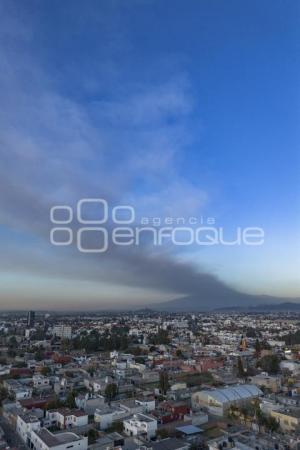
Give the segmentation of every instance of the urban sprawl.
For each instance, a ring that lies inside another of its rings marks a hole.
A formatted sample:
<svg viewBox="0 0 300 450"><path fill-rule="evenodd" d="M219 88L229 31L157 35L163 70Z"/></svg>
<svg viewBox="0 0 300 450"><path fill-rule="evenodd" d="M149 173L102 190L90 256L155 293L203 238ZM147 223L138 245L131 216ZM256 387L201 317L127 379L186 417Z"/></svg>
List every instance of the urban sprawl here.
<svg viewBox="0 0 300 450"><path fill-rule="evenodd" d="M0 427L0 448L12 449L57 450L73 449L84 450L194 450L198 449L219 450L284 450L300 448L300 313L261 313L160 313L145 309L137 312L101 313L8 312L0 314L0 396L1 404Z"/></svg>

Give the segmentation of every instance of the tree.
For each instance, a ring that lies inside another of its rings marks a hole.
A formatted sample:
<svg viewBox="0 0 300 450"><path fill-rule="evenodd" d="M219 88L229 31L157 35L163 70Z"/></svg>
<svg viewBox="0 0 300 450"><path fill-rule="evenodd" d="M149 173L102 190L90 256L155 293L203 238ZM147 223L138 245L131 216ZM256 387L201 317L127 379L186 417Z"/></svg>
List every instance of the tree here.
<svg viewBox="0 0 300 450"><path fill-rule="evenodd" d="M255 338L256 336L256 330L254 328L250 327L249 327L246 332L246 337L251 338Z"/></svg>
<svg viewBox="0 0 300 450"><path fill-rule="evenodd" d="M9 347L15 349L17 348L18 344L15 336L11 336L9 339L8 344Z"/></svg>
<svg viewBox="0 0 300 450"><path fill-rule="evenodd" d="M271 374L277 374L279 370L279 358L275 355L267 355L260 359L259 364L259 365L262 369L263 370Z"/></svg>
<svg viewBox="0 0 300 450"><path fill-rule="evenodd" d="M238 376L242 378L245 378L247 375L244 369L243 362L242 363L242 359L240 356L238 359L237 371L238 369Z"/></svg>
<svg viewBox="0 0 300 450"><path fill-rule="evenodd" d="M180 358L183 356L183 353L181 349L177 349L176 351L176 355L179 359Z"/></svg>
<svg viewBox="0 0 300 450"><path fill-rule="evenodd" d="M286 335L284 339L287 345L291 346L292 345L299 344L300 342L300 330L299 330L294 333L290 333L287 335Z"/></svg>
<svg viewBox="0 0 300 450"><path fill-rule="evenodd" d="M167 429L162 428L157 430L157 436L161 439L165 439L169 437L169 433Z"/></svg>
<svg viewBox="0 0 300 450"><path fill-rule="evenodd" d="M62 406L63 406L63 404L58 398L57 396L56 398L55 398L47 403L45 409L47 410L56 409Z"/></svg>
<svg viewBox="0 0 300 450"><path fill-rule="evenodd" d="M149 336L149 343L155 345L163 345L171 343L168 335L168 331L160 328L157 334L153 334Z"/></svg>
<svg viewBox="0 0 300 450"><path fill-rule="evenodd" d="M35 353L35 358L37 361L41 361L44 357L44 351L42 347L39 347L37 351Z"/></svg>
<svg viewBox="0 0 300 450"><path fill-rule="evenodd" d="M88 432L88 445L90 445L96 442L98 436L98 432L95 429L91 428Z"/></svg>
<svg viewBox="0 0 300 450"><path fill-rule="evenodd" d="M113 432L122 433L124 429L123 422L121 421L114 421L111 426L107 428L106 432L107 431L109 433Z"/></svg>
<svg viewBox="0 0 300 450"><path fill-rule="evenodd" d="M111 383L107 385L105 389L105 396L108 402L110 403L112 399L114 399L116 396L118 392L118 388L117 384L113 383Z"/></svg>
<svg viewBox="0 0 300 450"><path fill-rule="evenodd" d="M75 394L75 392L74 391L70 391L68 394L67 398L65 403L68 408L72 409L76 407Z"/></svg>
<svg viewBox="0 0 300 450"><path fill-rule="evenodd" d="M93 367L89 367L88 366L87 371L91 376L92 377L93 377L96 371L97 370Z"/></svg>
<svg viewBox="0 0 300 450"><path fill-rule="evenodd" d="M278 431L278 430L280 426L278 422L275 418L271 416L266 419L266 423L265 424L266 426L272 433Z"/></svg>
<svg viewBox="0 0 300 450"><path fill-rule="evenodd" d="M7 389L2 386L0 386L0 407L2 404L3 400L7 399L8 397L8 393Z"/></svg>
<svg viewBox="0 0 300 450"><path fill-rule="evenodd" d="M166 371L161 371L159 377L159 383L160 389L163 395L166 395L166 393L169 388L169 379L168 372Z"/></svg>
<svg viewBox="0 0 300 450"><path fill-rule="evenodd" d="M61 350L64 352L69 353L72 347L72 344L70 339L62 339L61 342Z"/></svg>
<svg viewBox="0 0 300 450"><path fill-rule="evenodd" d="M256 355L259 356L261 352L262 347L260 341L257 339L256 338L255 344L254 346Z"/></svg>
<svg viewBox="0 0 300 450"><path fill-rule="evenodd" d="M49 375L50 371L50 368L46 366L45 366L41 368L40 373L44 376L45 376Z"/></svg>

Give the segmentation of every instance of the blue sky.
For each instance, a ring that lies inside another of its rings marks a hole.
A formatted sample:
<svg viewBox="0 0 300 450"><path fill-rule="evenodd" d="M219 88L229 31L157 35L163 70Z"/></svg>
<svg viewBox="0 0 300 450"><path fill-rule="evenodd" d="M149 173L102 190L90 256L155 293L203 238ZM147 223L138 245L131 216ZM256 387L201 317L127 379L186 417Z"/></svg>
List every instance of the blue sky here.
<svg viewBox="0 0 300 450"><path fill-rule="evenodd" d="M2 250L0 260L3 307L26 307L43 308L72 306L79 308L83 301L92 308L110 305L145 304L201 291L201 282L194 284L197 274L208 274L218 283L249 293L300 297L299 267L300 263L300 220L299 75L299 26L300 7L298 2L273 0L255 1L134 1L114 1L49 1L1 2L0 85L1 108L0 117L1 146L0 151L0 237ZM99 257L79 254L74 248L54 247L49 242L49 208L56 204L75 206L77 201L85 197L104 197L112 204L130 203L142 216L215 217L217 224L232 233L238 227L258 226L265 230L265 244L260 247L202 247L174 248L169 245L159 249L147 245L133 250L124 248ZM164 268L165 277L156 271L159 265Z"/></svg>

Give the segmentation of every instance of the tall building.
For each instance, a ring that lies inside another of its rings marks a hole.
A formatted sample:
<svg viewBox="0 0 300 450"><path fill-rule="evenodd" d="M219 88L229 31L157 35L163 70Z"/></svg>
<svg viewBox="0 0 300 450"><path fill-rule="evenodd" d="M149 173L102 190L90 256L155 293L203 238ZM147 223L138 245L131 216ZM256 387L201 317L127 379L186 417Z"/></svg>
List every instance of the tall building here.
<svg viewBox="0 0 300 450"><path fill-rule="evenodd" d="M62 325L58 325L54 326L53 331L53 335L62 338L67 339L71 339L72 335L72 327L68 325L60 324Z"/></svg>
<svg viewBox="0 0 300 450"><path fill-rule="evenodd" d="M31 328L34 326L35 320L35 312L33 311L29 311L27 317L27 325L30 329Z"/></svg>

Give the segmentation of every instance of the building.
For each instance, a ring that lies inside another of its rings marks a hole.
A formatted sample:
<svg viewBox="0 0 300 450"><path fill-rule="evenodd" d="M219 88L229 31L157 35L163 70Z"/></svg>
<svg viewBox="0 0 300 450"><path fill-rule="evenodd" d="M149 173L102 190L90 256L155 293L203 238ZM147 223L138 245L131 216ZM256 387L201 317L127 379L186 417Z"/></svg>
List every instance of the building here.
<svg viewBox="0 0 300 450"><path fill-rule="evenodd" d="M53 331L53 335L59 337L63 339L71 339L72 335L72 327L68 325L60 324L62 325L58 325L54 326Z"/></svg>
<svg viewBox="0 0 300 450"><path fill-rule="evenodd" d="M147 444L143 447L148 450L189 450L190 448L190 444L182 440L175 438L167 438L157 442L152 442L148 444Z"/></svg>
<svg viewBox="0 0 300 450"><path fill-rule="evenodd" d="M102 407L96 409L94 415L94 420L100 430L105 430L112 425L112 423L117 421L121 421L128 418L132 416L129 410L119 406L107 406L106 404Z"/></svg>
<svg viewBox="0 0 300 450"><path fill-rule="evenodd" d="M9 379L4 381L4 386L8 391L16 400L20 400L30 398L32 397L32 388L27 386L24 386L20 381L12 379Z"/></svg>
<svg viewBox="0 0 300 450"><path fill-rule="evenodd" d="M228 438L222 435L222 438L208 442L208 449L211 450L220 450L221 447L223 449L230 448L230 450L255 450L260 447L254 445L254 444L250 446L237 440L238 439Z"/></svg>
<svg viewBox="0 0 300 450"><path fill-rule="evenodd" d="M136 404L142 406L144 412L148 413L155 410L155 398L153 397L142 397L144 398L139 398L135 399Z"/></svg>
<svg viewBox="0 0 300 450"><path fill-rule="evenodd" d="M191 443L195 443L196 444L201 442L202 438L201 438L203 431L202 429L196 426L192 425L184 425L186 426L177 427L176 430L177 435L178 435L182 438Z"/></svg>
<svg viewBox="0 0 300 450"><path fill-rule="evenodd" d="M78 427L83 426L88 424L88 415L84 412L80 410L76 409L60 408L56 410L50 410L46 412L46 418L49 422L49 426L56 426L62 429L69 429L73 427Z"/></svg>
<svg viewBox="0 0 300 450"><path fill-rule="evenodd" d="M29 446L31 433L34 431L39 431L40 429L40 421L35 415L28 413L20 413L17 417L16 430L18 434L24 443Z"/></svg>
<svg viewBox="0 0 300 450"><path fill-rule="evenodd" d="M37 389L48 388L50 385L50 380L48 377L41 375L34 375L33 378L33 385L35 389Z"/></svg>
<svg viewBox="0 0 300 450"><path fill-rule="evenodd" d="M175 421L182 420L184 419L184 416L190 413L190 409L188 405L184 402L173 402L163 401L159 406L155 414L157 417L160 423L164 424Z"/></svg>
<svg viewBox="0 0 300 450"><path fill-rule="evenodd" d="M68 432L52 433L45 428L42 428L38 431L32 431L30 438L30 448L33 448L35 450L67 450L71 448L76 448L76 450L87 450L88 446L88 437L80 436L72 432Z"/></svg>
<svg viewBox="0 0 300 450"><path fill-rule="evenodd" d="M195 392L192 396L192 404L193 408L206 407L211 414L222 416L231 405L239 406L245 404L253 399L263 395L262 391L255 385L246 384L244 385L236 385L226 388L206 390Z"/></svg>
<svg viewBox="0 0 300 450"><path fill-rule="evenodd" d="M285 432L300 431L300 409L298 408L287 408L289 409L272 410L271 412L271 416L275 418L278 422L280 425L281 429Z"/></svg>
<svg viewBox="0 0 300 450"><path fill-rule="evenodd" d="M82 395L84 394L79 394L75 399L76 404L77 408L84 410L88 415L93 415L95 412L97 408L103 407L105 403L105 399L104 397L100 395L96 395L92 396L88 394Z"/></svg>
<svg viewBox="0 0 300 450"><path fill-rule="evenodd" d="M34 327L35 319L35 312L33 311L29 311L27 317L27 327L30 328Z"/></svg>
<svg viewBox="0 0 300 450"><path fill-rule="evenodd" d="M272 376L269 375L265 373L263 373L254 376L250 378L251 383L261 388L266 388L270 390L274 393L276 393L280 391L281 387L281 377L276 375Z"/></svg>
<svg viewBox="0 0 300 450"><path fill-rule="evenodd" d="M142 436L149 440L156 436L157 426L157 421L154 417L147 415L138 413L140 414L135 414L129 419L123 421L124 428L124 432L129 436Z"/></svg>

